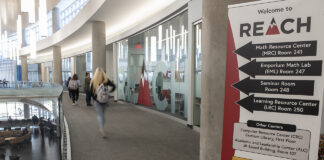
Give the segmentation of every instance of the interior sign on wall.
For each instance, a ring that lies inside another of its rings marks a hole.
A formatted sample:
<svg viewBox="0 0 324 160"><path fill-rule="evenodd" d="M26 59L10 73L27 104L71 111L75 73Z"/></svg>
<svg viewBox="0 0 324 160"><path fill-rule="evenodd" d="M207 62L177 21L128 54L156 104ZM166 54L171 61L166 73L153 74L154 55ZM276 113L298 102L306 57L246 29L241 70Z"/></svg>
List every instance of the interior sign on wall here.
<svg viewBox="0 0 324 160"><path fill-rule="evenodd" d="M222 160L322 160L324 142L321 142L321 134L324 134L321 121L323 109L324 76L323 69L324 47L324 0L265 0L261 1L229 6L228 38L227 55L226 82L224 113L223 145Z"/></svg>

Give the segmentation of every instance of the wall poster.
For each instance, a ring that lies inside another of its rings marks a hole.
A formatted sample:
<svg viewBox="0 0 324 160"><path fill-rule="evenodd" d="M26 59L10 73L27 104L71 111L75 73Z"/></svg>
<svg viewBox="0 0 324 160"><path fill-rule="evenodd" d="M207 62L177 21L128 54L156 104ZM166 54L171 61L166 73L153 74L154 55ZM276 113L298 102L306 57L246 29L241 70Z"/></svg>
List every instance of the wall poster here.
<svg viewBox="0 0 324 160"><path fill-rule="evenodd" d="M264 0L255 2L233 5L229 6L228 20L228 35L225 104L223 136L223 143L222 160L324 160L323 142L319 143L324 136L324 126L321 130L322 122L324 82L323 71L324 45L324 0Z"/></svg>

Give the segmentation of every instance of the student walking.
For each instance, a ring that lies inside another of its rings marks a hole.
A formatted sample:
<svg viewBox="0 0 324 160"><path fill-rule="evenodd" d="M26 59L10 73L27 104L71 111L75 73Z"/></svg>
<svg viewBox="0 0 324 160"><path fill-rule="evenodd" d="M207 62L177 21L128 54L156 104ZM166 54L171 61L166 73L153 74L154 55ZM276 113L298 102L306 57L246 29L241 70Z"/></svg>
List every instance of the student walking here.
<svg viewBox="0 0 324 160"><path fill-rule="evenodd" d="M71 91L72 99L73 102L72 105L76 105L79 97L79 93L80 81L79 82L78 77L75 73L69 83L68 87Z"/></svg>
<svg viewBox="0 0 324 160"><path fill-rule="evenodd" d="M86 73L85 84L84 88L86 95L86 102L87 106L92 106L91 103L91 97L90 84L91 80L90 75L87 71Z"/></svg>
<svg viewBox="0 0 324 160"><path fill-rule="evenodd" d="M102 68L98 67L95 72L93 79L91 80L90 87L91 95L94 100L94 106L96 111L97 117L99 124L99 131L104 139L105 137L106 139L106 135L104 131L105 117L105 112L106 108L108 105L109 98L109 94L113 92L114 91L116 86L115 85L113 82L108 79L105 73ZM109 92L108 86L110 86L112 87L110 91Z"/></svg>

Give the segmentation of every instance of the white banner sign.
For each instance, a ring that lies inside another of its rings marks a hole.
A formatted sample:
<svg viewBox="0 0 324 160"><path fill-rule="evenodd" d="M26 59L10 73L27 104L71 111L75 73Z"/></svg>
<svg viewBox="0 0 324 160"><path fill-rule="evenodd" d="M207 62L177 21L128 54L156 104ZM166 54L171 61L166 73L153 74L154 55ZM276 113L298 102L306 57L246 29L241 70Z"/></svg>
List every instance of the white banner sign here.
<svg viewBox="0 0 324 160"><path fill-rule="evenodd" d="M238 122L230 122L226 116L234 116L225 109L225 126L233 126L233 140L223 139L223 145L231 143L234 152L230 152L223 149L223 160L234 159L269 160L318 160L321 129L321 121L323 106L324 76L323 69L324 47L324 0L267 0L229 6L229 17L228 52L227 67L227 82L233 82L232 85L238 93L237 98L232 91L226 95L224 108L230 107L235 114L238 110ZM230 130L225 130L224 135L229 134ZM237 106L231 105L236 102ZM233 68L228 65L235 65Z"/></svg>

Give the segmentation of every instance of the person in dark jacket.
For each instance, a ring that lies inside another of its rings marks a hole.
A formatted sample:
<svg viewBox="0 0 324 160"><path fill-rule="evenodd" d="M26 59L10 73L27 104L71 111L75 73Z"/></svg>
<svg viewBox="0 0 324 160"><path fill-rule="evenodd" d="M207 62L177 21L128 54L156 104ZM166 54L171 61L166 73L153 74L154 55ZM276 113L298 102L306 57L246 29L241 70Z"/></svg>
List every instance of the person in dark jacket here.
<svg viewBox="0 0 324 160"><path fill-rule="evenodd" d="M97 117L99 124L99 131L104 139L105 138L106 138L105 132L104 131L105 117L104 118L106 108L108 105L108 103L102 104L104 103L100 103L97 101L97 97L96 92L98 87L102 84L103 84L106 86L110 86L112 87L110 91L111 94L115 89L116 87L114 83L108 79L103 69L99 67L98 67L95 72L93 79L91 80L90 87L91 95L94 101L94 106L96 111Z"/></svg>
<svg viewBox="0 0 324 160"><path fill-rule="evenodd" d="M79 82L77 74L74 74L72 78L69 82L69 86L68 87L71 91L72 97L72 101L73 101L72 105L76 105L79 97L79 93L80 81Z"/></svg>
<svg viewBox="0 0 324 160"><path fill-rule="evenodd" d="M87 71L86 74L85 83L84 90L86 94L86 102L87 106L92 106L91 103L91 97L90 84L91 80L90 75Z"/></svg>
<svg viewBox="0 0 324 160"><path fill-rule="evenodd" d="M66 83L66 86L68 89L69 97L71 100L72 98L72 93L70 89L68 87L69 85L69 83L71 79L71 77L68 77L68 79Z"/></svg>

